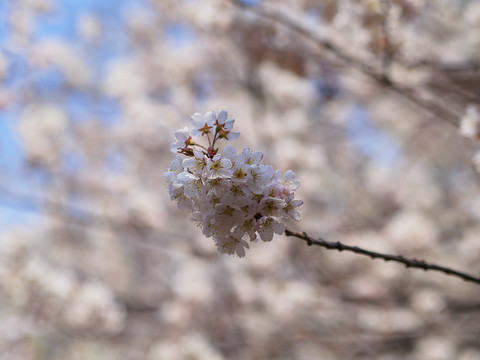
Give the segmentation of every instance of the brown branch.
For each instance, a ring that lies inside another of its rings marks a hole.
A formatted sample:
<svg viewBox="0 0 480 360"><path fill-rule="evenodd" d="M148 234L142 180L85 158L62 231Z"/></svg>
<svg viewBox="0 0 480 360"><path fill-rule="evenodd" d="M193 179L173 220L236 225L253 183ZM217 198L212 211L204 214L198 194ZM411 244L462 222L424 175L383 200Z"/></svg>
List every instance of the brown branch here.
<svg viewBox="0 0 480 360"><path fill-rule="evenodd" d="M385 254L368 250L355 246L346 245L340 242L334 242L325 240L320 238L314 239L309 236L304 232L303 233L299 233L286 229L285 234L286 236L298 238L306 242L309 246L314 245L326 248L327 249L340 251L349 251L361 255L367 256L373 259L382 259L385 261L391 261L403 264L408 268L415 268L439 272L462 279L465 281L480 284L480 277L478 277L465 273L446 267L431 263L428 263L423 260L412 258L407 258L400 255Z"/></svg>
<svg viewBox="0 0 480 360"><path fill-rule="evenodd" d="M328 39L319 35L318 33L312 31L303 25L293 20L284 14L277 12L270 11L262 6L256 6L254 7L244 4L237 0L228 0L233 4L243 9L247 9L259 16L267 20L279 23L294 32L312 41L321 47L334 54L338 58L361 71L371 76L379 77L380 75L376 74L374 70L366 63L346 53L334 43Z"/></svg>
<svg viewBox="0 0 480 360"><path fill-rule="evenodd" d="M410 68L425 67L432 68L439 71L448 72L468 72L472 71L474 72L480 70L480 61L477 59L473 59L455 63L448 63L442 62L435 60L424 59L413 62L409 62L404 59L403 63Z"/></svg>
<svg viewBox="0 0 480 360"><path fill-rule="evenodd" d="M389 29L389 18L391 9L391 5L390 0L384 0L380 2L383 16L381 27L382 34L384 43L383 45L381 57L382 69L382 74L384 78L389 78L389 71L393 58L392 44L391 35Z"/></svg>
<svg viewBox="0 0 480 360"><path fill-rule="evenodd" d="M417 95L416 92L411 89L398 86L391 82L388 84L383 84L386 86L392 91L403 97L420 108L434 116L442 119L456 128L458 125L453 114L449 114L446 117L448 111L444 108L440 108L431 102L424 99Z"/></svg>

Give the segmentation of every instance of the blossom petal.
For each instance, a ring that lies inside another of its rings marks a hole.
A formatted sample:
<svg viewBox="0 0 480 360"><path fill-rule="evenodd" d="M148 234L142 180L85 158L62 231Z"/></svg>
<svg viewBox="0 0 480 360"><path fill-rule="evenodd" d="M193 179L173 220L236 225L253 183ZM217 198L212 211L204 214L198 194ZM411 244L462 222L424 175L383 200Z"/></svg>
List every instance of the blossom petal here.
<svg viewBox="0 0 480 360"><path fill-rule="evenodd" d="M202 115L198 113L195 113L195 114L191 116L191 120L192 124L195 128L199 128L203 127L206 122L206 118Z"/></svg>
<svg viewBox="0 0 480 360"><path fill-rule="evenodd" d="M240 132L237 132L231 131L226 135L225 139L231 141L229 140L234 140L238 138L240 134Z"/></svg>
<svg viewBox="0 0 480 360"><path fill-rule="evenodd" d="M218 121L220 125L222 125L226 122L228 115L227 111L223 110L219 112L218 117Z"/></svg>

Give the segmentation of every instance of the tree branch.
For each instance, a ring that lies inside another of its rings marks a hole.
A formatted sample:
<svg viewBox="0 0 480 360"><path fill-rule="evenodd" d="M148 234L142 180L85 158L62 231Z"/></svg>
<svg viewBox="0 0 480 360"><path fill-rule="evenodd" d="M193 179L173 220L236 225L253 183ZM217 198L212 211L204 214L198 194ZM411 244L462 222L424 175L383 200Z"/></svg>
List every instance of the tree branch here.
<svg viewBox="0 0 480 360"><path fill-rule="evenodd" d="M369 65L369 63L347 53L332 41L309 28L304 25L277 11L272 11L262 6L250 6L242 3L238 0L227 0L231 3L243 9L247 9L262 18L279 24L307 39L333 54L340 60L361 72L377 84L391 90L432 115L439 118L456 127L458 126L457 121L458 116L446 107L439 103L435 104L431 101L423 98L416 90L410 87L403 86L394 81L385 70L385 68L379 71Z"/></svg>
<svg viewBox="0 0 480 360"><path fill-rule="evenodd" d="M451 72L455 73L458 72L475 72L480 70L480 60L474 59L453 63L448 63L427 59L423 60L418 60L414 62L410 62L404 61L403 63L409 67L409 68L424 67L432 68L436 70L450 73Z"/></svg>
<svg viewBox="0 0 480 360"><path fill-rule="evenodd" d="M378 81L381 77L381 75L377 74L367 63L346 53L332 41L311 30L302 24L294 20L278 11L274 12L262 6L251 6L244 4L237 0L228 0L232 3L240 8L249 10L258 16L264 19L278 23L295 33L299 34L305 38L310 40L314 43L330 52L346 63L366 74L373 77Z"/></svg>
<svg viewBox="0 0 480 360"><path fill-rule="evenodd" d="M431 263L428 263L423 260L412 258L407 258L400 255L384 254L368 250L355 246L346 245L340 242L332 242L320 238L314 239L307 235L305 232L299 233L286 229L285 235L289 237L296 237L306 242L309 246L316 245L330 250L349 251L361 255L367 256L373 259L382 259L385 261L391 261L403 264L408 268L415 268L439 272L462 279L465 281L480 284L480 277L476 277L472 275L465 273L446 267Z"/></svg>
<svg viewBox="0 0 480 360"><path fill-rule="evenodd" d="M400 255L384 254L368 250L355 246L346 245L340 242L332 242L320 238L314 239L307 235L305 232L299 233L286 229L285 235L289 237L296 237L306 242L309 246L314 245L322 247L331 250L348 251L375 259L382 259L386 261L391 261L403 264L408 268L417 268L425 270L436 271L465 280L465 281L480 284L480 278L469 274L435 264L428 263L423 260L412 258L406 258ZM54 207L63 213L67 213L72 210L72 206L53 201L15 193L5 189L0 189L0 195L7 196L20 202L21 204L20 210L28 211L37 213L41 203ZM104 219L98 216L79 209L74 209L81 212L84 218L82 219L67 218L58 214L52 215L63 221L67 221L69 225L77 225L84 229L85 226L103 230L107 227L125 225L108 219ZM1 205L20 209L9 202L4 202L0 201ZM179 236L179 234L174 235Z"/></svg>

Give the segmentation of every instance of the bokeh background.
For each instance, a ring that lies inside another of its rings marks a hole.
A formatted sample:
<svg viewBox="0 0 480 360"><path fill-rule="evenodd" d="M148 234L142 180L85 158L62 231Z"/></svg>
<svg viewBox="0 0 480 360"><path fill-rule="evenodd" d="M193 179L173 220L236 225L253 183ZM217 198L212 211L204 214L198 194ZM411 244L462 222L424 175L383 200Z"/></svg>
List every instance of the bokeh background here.
<svg viewBox="0 0 480 360"><path fill-rule="evenodd" d="M168 151L175 130L188 124L191 113L226 109L234 116L241 135L234 145L264 151L264 162L282 170L293 169L302 183L297 197L304 200L302 222L287 224L294 230L374 250L422 258L474 274L480 272L480 178L471 159L479 145L459 135L458 127L467 109L479 102L480 5L479 1L365 0L278 0L274 1L180 0L0 0L0 360L92 360L349 359L480 360L480 287L457 279L348 254L308 247L297 239L278 236L270 243L254 243L244 259L218 254L212 242L169 200L163 173L174 155Z"/></svg>

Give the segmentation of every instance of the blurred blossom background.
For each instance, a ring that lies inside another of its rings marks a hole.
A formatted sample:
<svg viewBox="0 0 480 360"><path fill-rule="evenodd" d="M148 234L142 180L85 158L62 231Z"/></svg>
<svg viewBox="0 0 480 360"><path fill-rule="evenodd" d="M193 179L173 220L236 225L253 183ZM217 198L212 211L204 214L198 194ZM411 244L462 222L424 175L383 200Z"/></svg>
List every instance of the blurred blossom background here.
<svg viewBox="0 0 480 360"><path fill-rule="evenodd" d="M465 0L275 0L239 1L217 0L0 0L0 359L43 360L297 359L480 360L480 287L453 278L348 254L308 247L299 240L277 235L271 243L254 243L244 259L218 254L214 245L169 198L162 174L175 155L168 151L175 130L188 124L191 113L225 109L232 114L241 137L233 143L239 149L247 147L264 152L264 162L282 170L293 169L301 182L297 197L304 200L302 223L288 223L291 229L376 251L413 256L478 275L480 268L480 154L474 157L480 132L479 103L480 2Z"/></svg>

